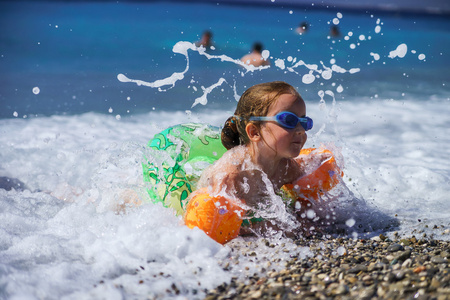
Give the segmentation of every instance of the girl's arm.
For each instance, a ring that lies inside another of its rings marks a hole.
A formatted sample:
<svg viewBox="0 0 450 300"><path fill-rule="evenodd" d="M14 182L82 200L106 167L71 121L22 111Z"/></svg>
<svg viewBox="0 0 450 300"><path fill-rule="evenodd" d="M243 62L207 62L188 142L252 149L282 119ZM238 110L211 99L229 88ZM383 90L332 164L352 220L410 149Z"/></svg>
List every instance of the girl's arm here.
<svg viewBox="0 0 450 300"><path fill-rule="evenodd" d="M318 168L323 162L332 157L331 153L327 151L323 152L319 152L313 151L311 153L305 154L300 155L294 159L298 165L302 173L297 177L292 180L296 180L308 173L309 173Z"/></svg>

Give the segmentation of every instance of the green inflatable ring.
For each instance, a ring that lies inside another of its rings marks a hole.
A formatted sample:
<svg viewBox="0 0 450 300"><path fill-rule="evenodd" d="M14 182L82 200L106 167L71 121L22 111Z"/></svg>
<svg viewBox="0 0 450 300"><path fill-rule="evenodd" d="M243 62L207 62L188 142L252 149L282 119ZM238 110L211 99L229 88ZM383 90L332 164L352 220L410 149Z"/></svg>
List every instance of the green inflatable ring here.
<svg viewBox="0 0 450 300"><path fill-rule="evenodd" d="M148 142L145 154L145 160L142 165L143 169L144 181L148 184L147 191L150 197L154 203L162 202L164 206L174 209L178 215L183 215L188 197L192 191L196 189L196 184L203 170L207 167L212 164L226 152L226 148L221 144L221 132L219 127L204 124L194 123L187 123L168 128L157 134Z"/></svg>

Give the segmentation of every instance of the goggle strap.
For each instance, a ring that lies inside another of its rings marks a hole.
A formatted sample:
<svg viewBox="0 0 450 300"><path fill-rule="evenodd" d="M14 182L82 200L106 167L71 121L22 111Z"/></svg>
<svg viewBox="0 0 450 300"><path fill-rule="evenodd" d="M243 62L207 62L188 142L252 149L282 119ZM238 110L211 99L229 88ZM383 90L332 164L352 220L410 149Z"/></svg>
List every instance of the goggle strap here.
<svg viewBox="0 0 450 300"><path fill-rule="evenodd" d="M249 120L256 121L274 121L276 120L276 116L269 117L267 116L252 116L254 117L250 117Z"/></svg>

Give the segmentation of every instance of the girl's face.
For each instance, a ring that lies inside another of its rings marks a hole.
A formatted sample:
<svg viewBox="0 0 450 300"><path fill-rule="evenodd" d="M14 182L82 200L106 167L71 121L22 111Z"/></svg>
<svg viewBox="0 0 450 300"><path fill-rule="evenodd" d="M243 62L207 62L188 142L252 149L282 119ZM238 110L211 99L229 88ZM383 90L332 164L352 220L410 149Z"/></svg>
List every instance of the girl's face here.
<svg viewBox="0 0 450 300"><path fill-rule="evenodd" d="M296 127L292 129L284 128L275 121L264 121L261 126L261 134L263 139L262 143L267 147L266 151L271 152L278 158L292 158L298 156L307 139L307 134L299 122ZM306 116L306 105L302 99L290 94L283 94L273 103L269 109L267 116L274 116L281 112L286 111L291 112L300 117Z"/></svg>

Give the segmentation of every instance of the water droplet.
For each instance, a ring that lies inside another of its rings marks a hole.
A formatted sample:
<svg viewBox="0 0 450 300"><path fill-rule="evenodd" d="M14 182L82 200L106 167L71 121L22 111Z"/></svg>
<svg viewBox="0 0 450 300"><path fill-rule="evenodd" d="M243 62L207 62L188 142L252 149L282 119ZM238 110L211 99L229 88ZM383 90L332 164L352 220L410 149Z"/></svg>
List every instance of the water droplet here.
<svg viewBox="0 0 450 300"><path fill-rule="evenodd" d="M310 209L306 212L307 217L310 219L311 219L315 218L316 214L314 210Z"/></svg>
<svg viewBox="0 0 450 300"><path fill-rule="evenodd" d="M347 253L346 249L342 246L340 246L339 248L338 246L337 253L340 257L341 256L346 254Z"/></svg>
<svg viewBox="0 0 450 300"><path fill-rule="evenodd" d="M353 227L355 225L356 221L352 218L350 219L349 219L344 223L349 227Z"/></svg>

